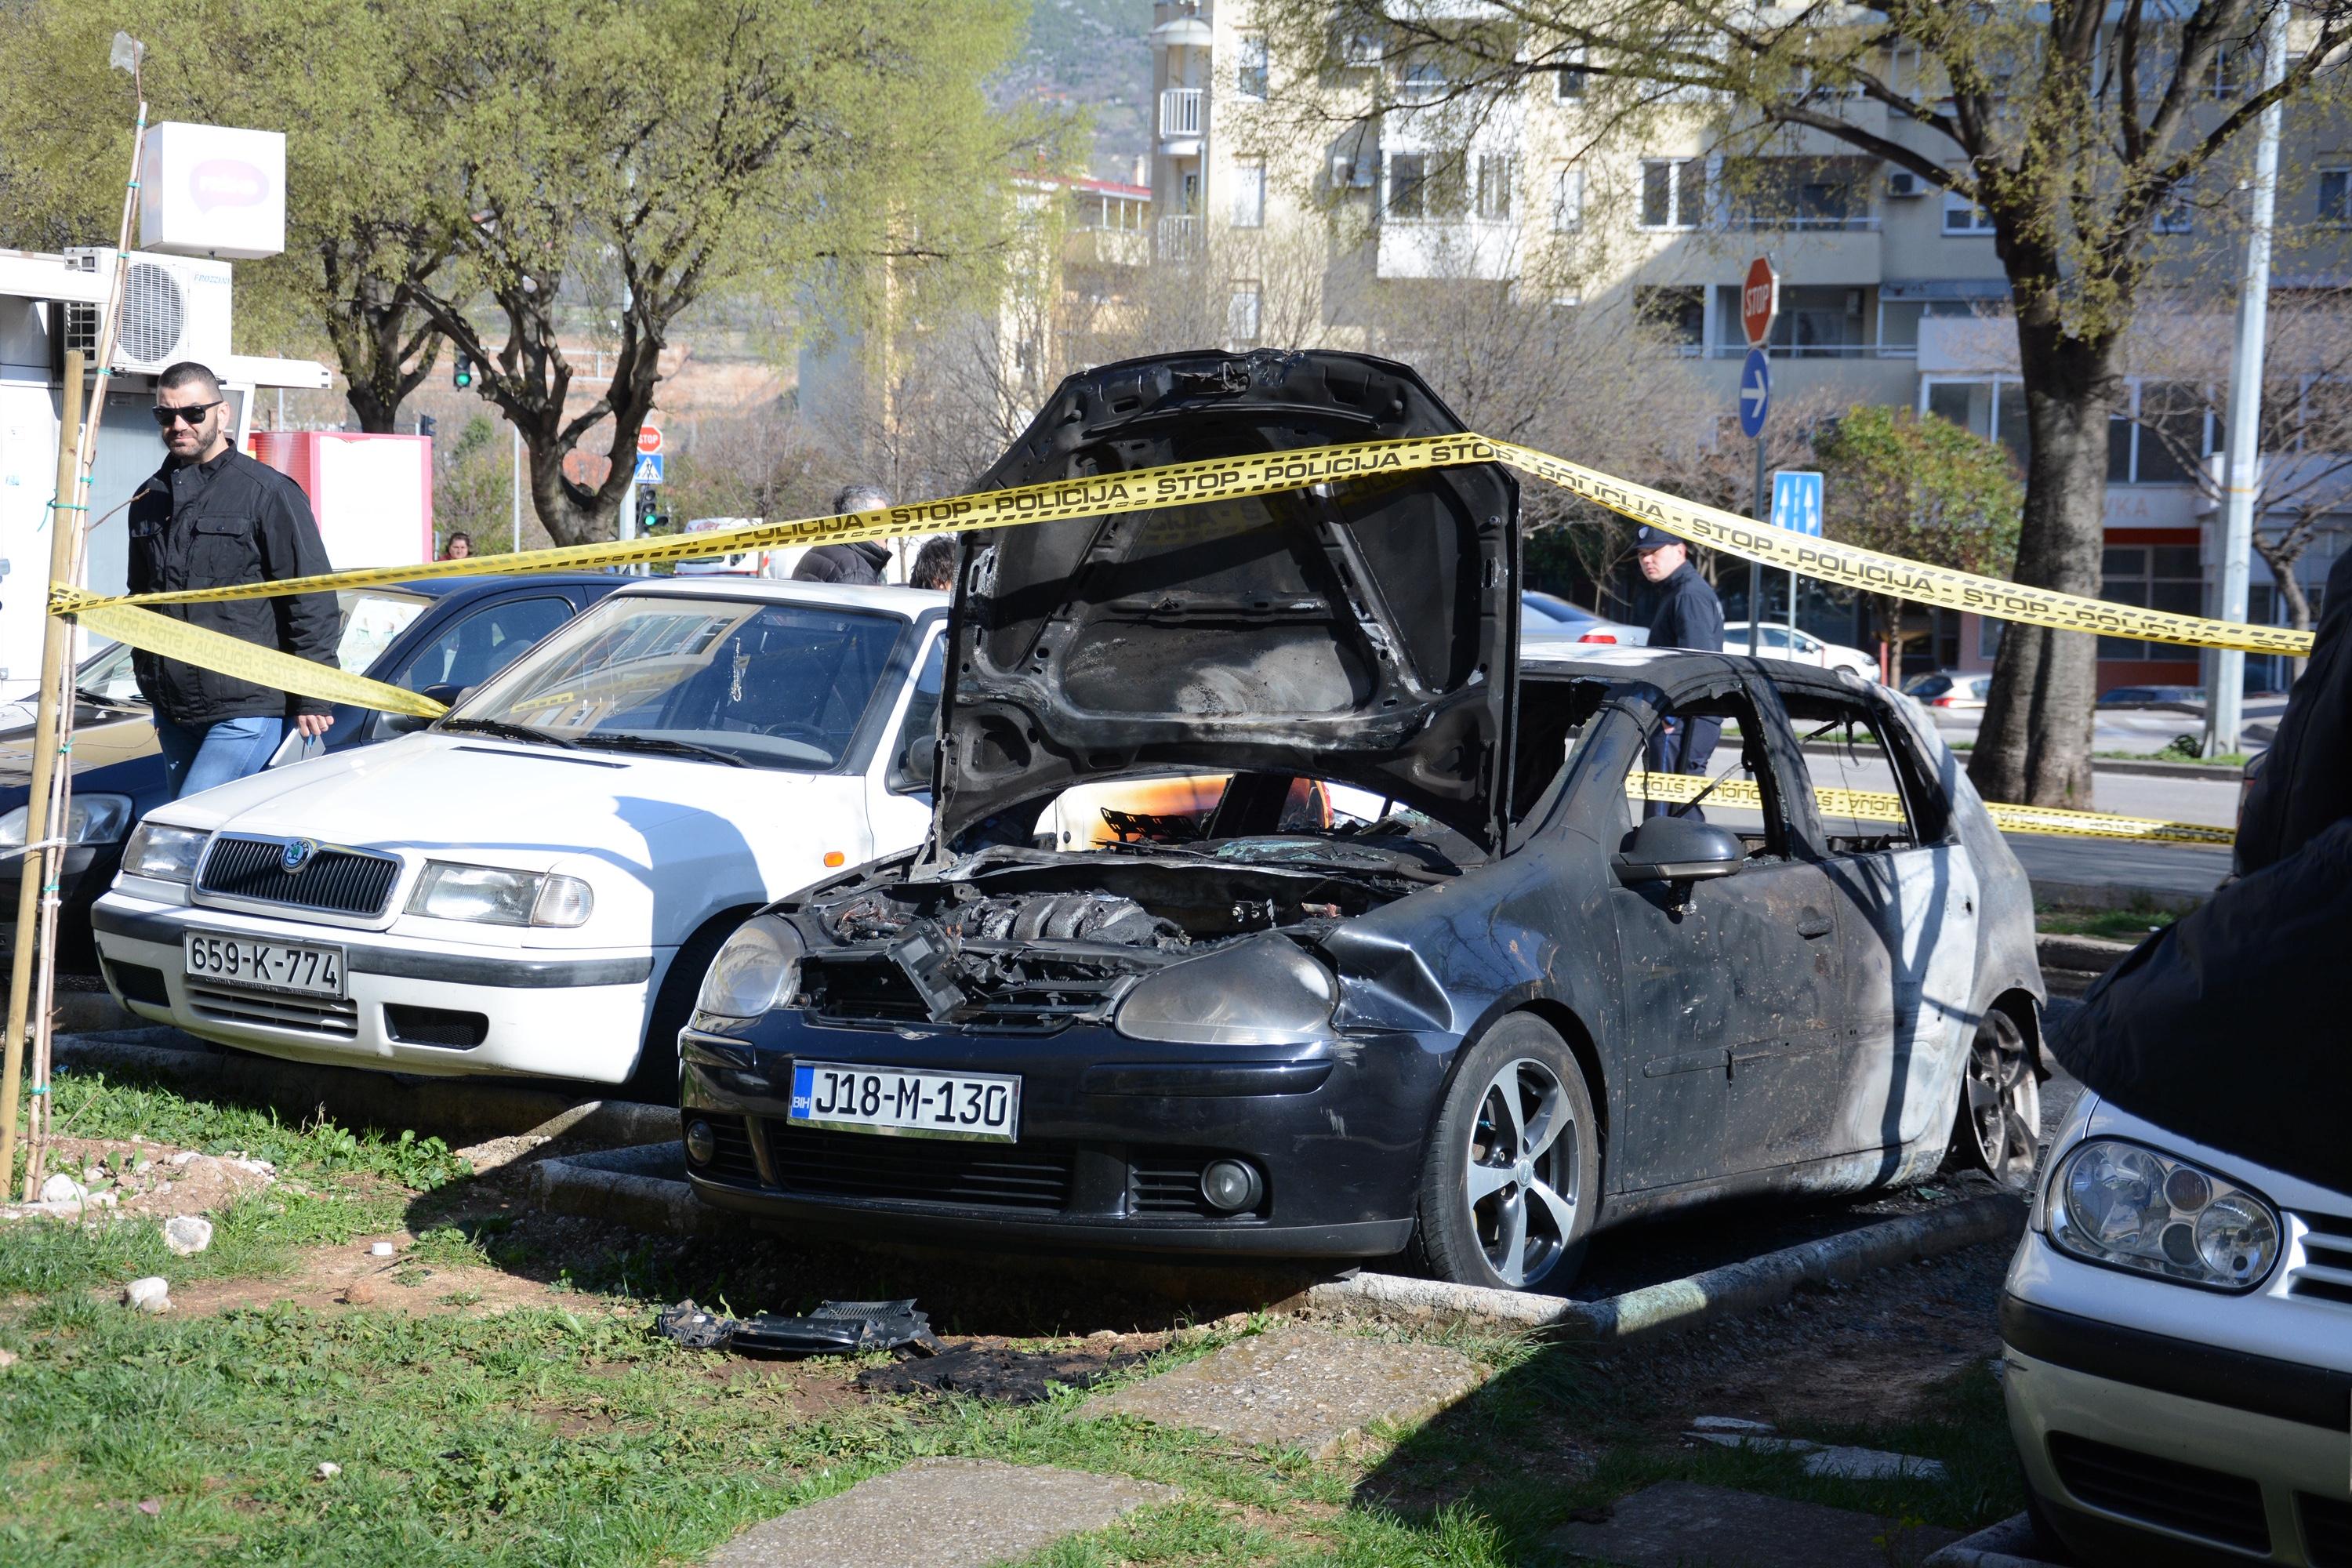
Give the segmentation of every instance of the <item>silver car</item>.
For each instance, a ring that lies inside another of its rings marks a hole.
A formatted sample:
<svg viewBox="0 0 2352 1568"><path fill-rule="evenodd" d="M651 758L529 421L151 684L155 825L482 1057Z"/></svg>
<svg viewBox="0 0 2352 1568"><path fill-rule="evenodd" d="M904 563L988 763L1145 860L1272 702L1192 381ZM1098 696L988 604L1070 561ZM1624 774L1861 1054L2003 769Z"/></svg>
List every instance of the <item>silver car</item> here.
<svg viewBox="0 0 2352 1568"><path fill-rule="evenodd" d="M2059 1137L2008 1279L2000 1312L2006 1401L2037 1527L2087 1562L2249 1561L2324 1567L2352 1563L2352 1196L2191 1142L2086 1091Z"/></svg>

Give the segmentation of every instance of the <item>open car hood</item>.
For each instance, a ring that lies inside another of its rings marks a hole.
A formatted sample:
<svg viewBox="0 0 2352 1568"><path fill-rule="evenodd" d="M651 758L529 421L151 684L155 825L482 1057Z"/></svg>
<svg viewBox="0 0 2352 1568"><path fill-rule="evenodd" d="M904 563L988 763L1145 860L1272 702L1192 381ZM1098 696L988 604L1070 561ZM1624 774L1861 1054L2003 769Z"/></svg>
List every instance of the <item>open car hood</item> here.
<svg viewBox="0 0 2352 1568"><path fill-rule="evenodd" d="M1515 699L1519 575L1517 481L1497 465L1407 473L1394 470L1297 491L963 535L943 705L938 830L950 847L983 822L991 838L1027 838L1035 809L1074 782L1141 769L1290 773L1356 784L1422 811L1493 847ZM1350 442L1459 434L1465 428L1413 372L1392 362L1338 352L1196 352L1127 361L1068 377L978 489L1118 473L1176 462Z"/></svg>

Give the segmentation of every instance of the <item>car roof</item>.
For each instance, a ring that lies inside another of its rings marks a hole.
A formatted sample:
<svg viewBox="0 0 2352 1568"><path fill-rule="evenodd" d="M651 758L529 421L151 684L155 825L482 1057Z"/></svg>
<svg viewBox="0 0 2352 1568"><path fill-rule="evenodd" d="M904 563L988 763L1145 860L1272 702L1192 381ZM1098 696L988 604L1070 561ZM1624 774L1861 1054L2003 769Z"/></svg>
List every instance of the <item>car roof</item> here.
<svg viewBox="0 0 2352 1568"><path fill-rule="evenodd" d="M1579 644L1559 641L1523 646L1518 661L1522 675L1621 679L1634 677L1665 688L1721 672L1727 665L1759 673L1778 688L1851 694L1856 688L1851 678L1838 670L1821 669L1782 659L1665 647Z"/></svg>
<svg viewBox="0 0 2352 1568"><path fill-rule="evenodd" d="M512 587L618 587L622 580L607 573L491 573L396 582L384 586L434 599Z"/></svg>
<svg viewBox="0 0 2352 1568"><path fill-rule="evenodd" d="M752 599L785 603L811 603L878 610L909 618L945 609L950 600L947 592L891 585L847 584L713 574L685 578L648 579L630 583L617 596L686 596L702 598Z"/></svg>

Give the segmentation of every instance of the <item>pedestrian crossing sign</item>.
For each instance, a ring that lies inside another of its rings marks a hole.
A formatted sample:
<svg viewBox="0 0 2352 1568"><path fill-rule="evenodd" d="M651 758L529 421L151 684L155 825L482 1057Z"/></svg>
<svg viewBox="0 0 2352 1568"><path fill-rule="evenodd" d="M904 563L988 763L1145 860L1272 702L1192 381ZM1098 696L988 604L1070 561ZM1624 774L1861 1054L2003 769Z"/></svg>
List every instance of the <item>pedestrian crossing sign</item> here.
<svg viewBox="0 0 2352 1568"><path fill-rule="evenodd" d="M665 455L660 453L647 453L637 456L634 478L637 485L659 485L665 482Z"/></svg>

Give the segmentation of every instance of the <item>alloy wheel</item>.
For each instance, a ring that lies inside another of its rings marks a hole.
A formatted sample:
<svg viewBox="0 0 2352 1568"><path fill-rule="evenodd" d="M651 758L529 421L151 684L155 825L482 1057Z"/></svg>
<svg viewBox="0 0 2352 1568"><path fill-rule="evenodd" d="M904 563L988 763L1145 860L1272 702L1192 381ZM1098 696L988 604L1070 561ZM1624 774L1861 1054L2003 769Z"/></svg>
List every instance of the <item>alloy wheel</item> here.
<svg viewBox="0 0 2352 1568"><path fill-rule="evenodd" d="M1474 1232L1494 1273L1510 1287L1524 1288L1544 1278L1559 1261L1569 1238L1575 1235L1579 1203L1578 1160L1580 1133L1559 1079L1547 1065L1523 1057L1505 1064L1485 1088L1468 1142L1465 1196Z"/></svg>
<svg viewBox="0 0 2352 1568"><path fill-rule="evenodd" d="M2032 1186L2037 1164L2040 1131L2039 1085L2021 1030L2007 1013L1990 1012L1977 1027L1966 1065L1963 1112L1969 1121L1974 1163L2003 1186L2021 1189Z"/></svg>

